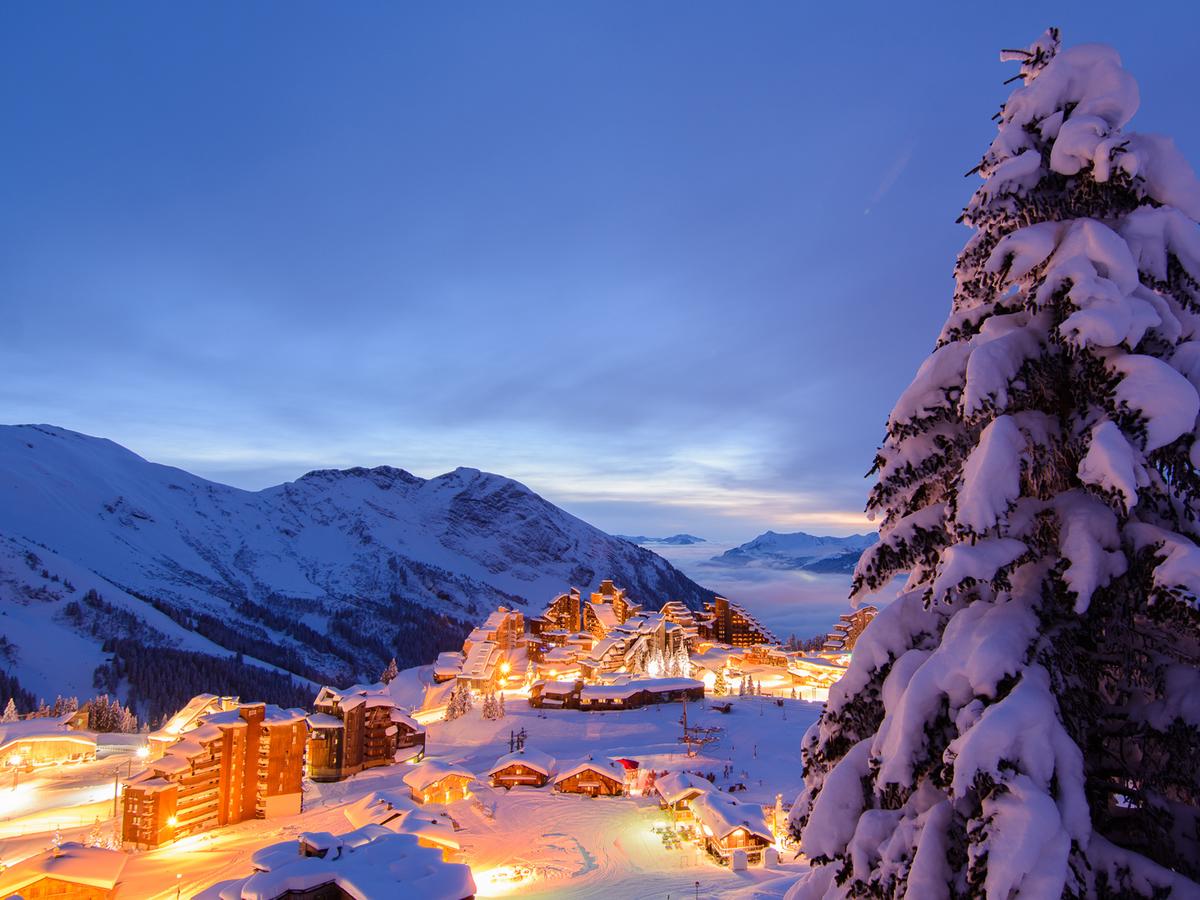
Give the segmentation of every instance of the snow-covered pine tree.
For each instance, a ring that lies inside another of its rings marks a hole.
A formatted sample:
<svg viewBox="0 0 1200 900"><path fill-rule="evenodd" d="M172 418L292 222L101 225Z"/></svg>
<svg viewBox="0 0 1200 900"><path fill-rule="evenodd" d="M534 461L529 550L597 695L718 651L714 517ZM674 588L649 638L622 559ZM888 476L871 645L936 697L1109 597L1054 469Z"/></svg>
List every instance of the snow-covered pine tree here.
<svg viewBox="0 0 1200 900"><path fill-rule="evenodd" d="M743 697L747 694L747 679L745 675L739 682L738 689L738 696Z"/></svg>
<svg viewBox="0 0 1200 900"><path fill-rule="evenodd" d="M1005 59L1020 60L1022 81L999 113L999 133L977 169L984 181L962 216L974 233L958 259L952 310L937 343L889 418L867 510L882 519L880 541L862 556L851 592L861 598L908 572L905 590L866 627L849 667L802 746L805 787L791 811L791 828L815 866L792 897L1085 897L1198 895L1197 813L1200 808L1200 548L1197 413L1200 409L1200 184L1169 138L1122 132L1138 104L1137 86L1111 48L1092 45L1061 50L1053 29L1025 51L1006 51Z"/></svg>
<svg viewBox="0 0 1200 900"><path fill-rule="evenodd" d="M506 716L504 696L502 691L498 696L496 715L497 718L503 718Z"/></svg>
<svg viewBox="0 0 1200 900"><path fill-rule="evenodd" d="M717 696L725 696L729 694L729 690L723 669L718 669L714 682L713 693Z"/></svg>
<svg viewBox="0 0 1200 900"><path fill-rule="evenodd" d="M380 680L384 685L388 684L398 676L399 672L396 658L393 656L387 666L380 676Z"/></svg>
<svg viewBox="0 0 1200 900"><path fill-rule="evenodd" d="M446 704L444 721L453 721L461 715L461 708L460 693L459 689L455 688L451 692Z"/></svg>
<svg viewBox="0 0 1200 900"><path fill-rule="evenodd" d="M0 715L0 722L5 723L9 723L18 721L19 717L14 700L10 697L5 707L2 715Z"/></svg>
<svg viewBox="0 0 1200 900"><path fill-rule="evenodd" d="M690 659L686 647L681 643L675 655L676 659L677 676L682 677L690 677L691 673L691 666Z"/></svg>

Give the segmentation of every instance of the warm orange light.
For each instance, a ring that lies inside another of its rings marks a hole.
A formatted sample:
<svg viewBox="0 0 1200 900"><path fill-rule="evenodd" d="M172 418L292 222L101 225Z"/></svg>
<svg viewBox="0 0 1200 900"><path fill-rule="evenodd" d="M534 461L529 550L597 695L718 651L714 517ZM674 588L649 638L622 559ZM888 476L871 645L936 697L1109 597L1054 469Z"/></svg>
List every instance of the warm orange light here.
<svg viewBox="0 0 1200 900"><path fill-rule="evenodd" d="M177 816L170 816L167 820L167 825L173 829L177 824Z"/></svg>
<svg viewBox="0 0 1200 900"><path fill-rule="evenodd" d="M500 666L502 674L506 676L510 673L511 669L511 664L507 661L503 661Z"/></svg>
<svg viewBox="0 0 1200 900"><path fill-rule="evenodd" d="M143 760L147 758L149 754L149 748L145 746L137 748L136 754L138 758Z"/></svg>

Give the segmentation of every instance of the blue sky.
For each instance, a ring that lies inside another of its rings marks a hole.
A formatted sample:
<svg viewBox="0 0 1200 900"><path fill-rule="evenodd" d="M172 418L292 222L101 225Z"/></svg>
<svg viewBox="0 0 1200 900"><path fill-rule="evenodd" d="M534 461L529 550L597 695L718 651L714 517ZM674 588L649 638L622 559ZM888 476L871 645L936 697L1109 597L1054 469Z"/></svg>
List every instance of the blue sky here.
<svg viewBox="0 0 1200 900"><path fill-rule="evenodd" d="M997 61L1000 47L1027 45L1048 23L1061 25L1067 43L1113 42L1143 89L1137 129L1171 134L1194 165L1199 160L1195 4L1034 4L952 5L637 3L217 4L5 4L0 10L0 322L0 422L48 422L114 439L150 458L244 487L265 487L317 467L392 464L429 476L464 464L510 475L611 532L686 532L742 541L767 528L840 533L861 529L867 470L892 402L928 351L949 304L953 258L969 234L953 221L976 183L963 177L986 147L1011 68Z"/></svg>

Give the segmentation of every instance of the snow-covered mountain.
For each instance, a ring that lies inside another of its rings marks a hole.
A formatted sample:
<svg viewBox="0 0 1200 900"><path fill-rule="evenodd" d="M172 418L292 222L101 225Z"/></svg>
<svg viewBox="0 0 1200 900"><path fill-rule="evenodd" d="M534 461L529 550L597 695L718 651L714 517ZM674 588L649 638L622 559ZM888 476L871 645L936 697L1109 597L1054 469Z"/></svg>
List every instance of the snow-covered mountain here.
<svg viewBox="0 0 1200 900"><path fill-rule="evenodd" d="M663 537L650 537L642 535L616 535L616 537L641 545L656 544L663 545L682 546L706 543L706 539L685 533Z"/></svg>
<svg viewBox="0 0 1200 900"><path fill-rule="evenodd" d="M647 604L678 598L694 606L710 595L659 556L599 531L510 479L464 468L427 480L396 468L324 470L257 492L229 487L145 459L110 441L41 425L0 427L0 634L8 634L21 658L16 669L40 691L50 691L60 665L46 656L52 646L68 647L77 668L96 664L102 640L132 636L142 645L159 644L226 656L238 653L308 678L347 681L375 677L392 654L405 666L427 662L440 650L455 648L470 624L500 603L534 612L569 584L586 588L609 576ZM78 604L88 588L97 591L105 605Z"/></svg>
<svg viewBox="0 0 1200 900"><path fill-rule="evenodd" d="M856 534L845 537L817 536L802 532L786 533L767 531L752 540L711 559L708 564L730 567L758 567L831 573L836 572L852 572L859 557L866 548L878 540L878 533Z"/></svg>

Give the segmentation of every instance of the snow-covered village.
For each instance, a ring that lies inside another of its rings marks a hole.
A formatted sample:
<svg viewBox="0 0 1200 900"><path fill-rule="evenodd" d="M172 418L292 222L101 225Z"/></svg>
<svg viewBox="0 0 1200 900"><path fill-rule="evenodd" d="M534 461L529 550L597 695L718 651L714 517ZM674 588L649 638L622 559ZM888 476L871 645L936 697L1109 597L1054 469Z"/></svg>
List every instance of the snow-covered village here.
<svg viewBox="0 0 1200 900"><path fill-rule="evenodd" d="M465 900L494 897L791 900L1200 900L1200 179L1200 117L1193 114L1200 7L1049 9L823 9L793 4L535 4L461 6L153 5L83 9L14 2L0 10L0 103L12 128L0 288L0 647L0 900Z"/></svg>

